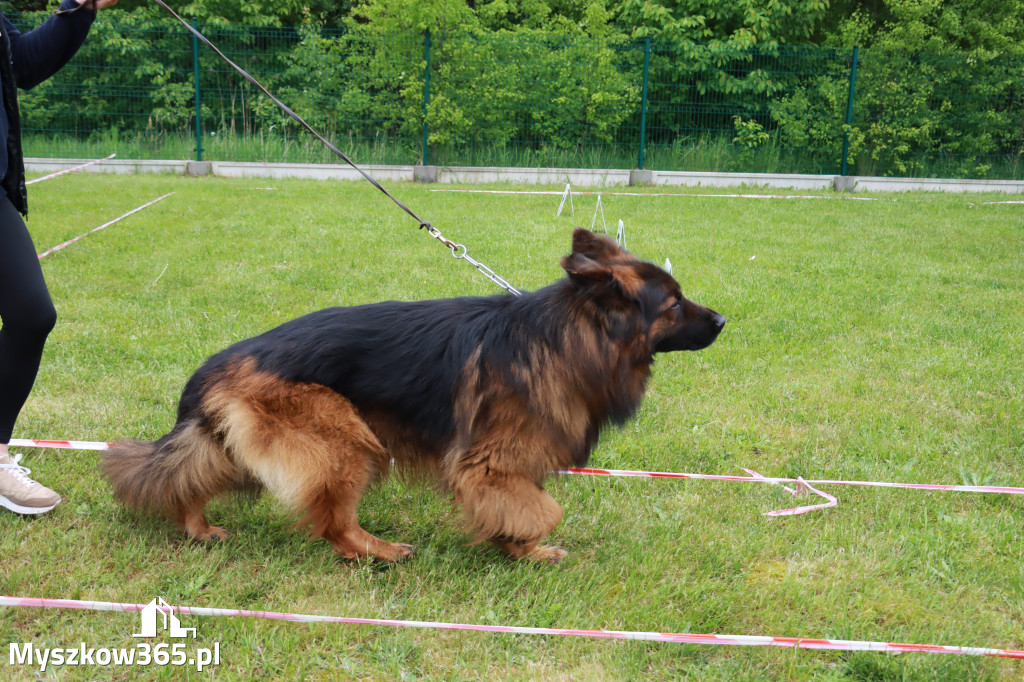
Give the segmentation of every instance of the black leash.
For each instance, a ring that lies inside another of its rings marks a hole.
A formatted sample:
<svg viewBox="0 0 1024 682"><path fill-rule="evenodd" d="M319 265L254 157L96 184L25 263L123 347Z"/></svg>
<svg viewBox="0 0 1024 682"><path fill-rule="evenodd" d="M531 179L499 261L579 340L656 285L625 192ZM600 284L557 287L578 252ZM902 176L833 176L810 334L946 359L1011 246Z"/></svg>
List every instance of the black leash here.
<svg viewBox="0 0 1024 682"><path fill-rule="evenodd" d="M244 78L266 95L283 111L319 140L332 152L342 159L381 192L419 223L420 229L425 228L431 236L437 239L450 249L454 258L466 260L486 277L512 294L519 296L522 293L484 264L468 256L465 246L447 239L427 221L421 218L407 206L393 195L377 181L273 94L245 70L236 64L203 35L161 0L153 1L167 11L205 45L211 49Z"/></svg>

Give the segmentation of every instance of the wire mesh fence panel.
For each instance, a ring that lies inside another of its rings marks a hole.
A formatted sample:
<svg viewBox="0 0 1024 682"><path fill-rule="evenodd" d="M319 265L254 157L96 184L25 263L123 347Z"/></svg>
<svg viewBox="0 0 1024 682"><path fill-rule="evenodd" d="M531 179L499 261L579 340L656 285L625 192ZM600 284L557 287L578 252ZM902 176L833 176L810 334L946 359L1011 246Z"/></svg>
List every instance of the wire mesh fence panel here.
<svg viewBox="0 0 1024 682"><path fill-rule="evenodd" d="M200 29L226 56L249 73L328 139L332 140L358 164L416 163L419 157L418 136L422 115L409 100L404 65L416 60L423 36L385 36L308 28L262 29L214 26ZM198 49L199 72L200 134L203 155L207 160L300 163L339 163L343 162L209 49Z"/></svg>
<svg viewBox="0 0 1024 682"><path fill-rule="evenodd" d="M306 160L290 146L283 120L284 114L267 98L212 51L202 47L197 50L198 63L199 137L198 141L204 160L263 161L275 156L282 162ZM284 29L266 29L252 30L241 27L205 26L199 28L225 55L273 92L280 88L286 69L285 61L297 39L296 31ZM190 34L181 46L192 54L193 38ZM195 103L191 125L195 125Z"/></svg>
<svg viewBox="0 0 1024 682"><path fill-rule="evenodd" d="M192 67L187 32L172 25L138 20L128 14L115 22L96 22L90 39L76 57L55 76L29 91L19 93L25 153L31 156L60 157L97 157L116 151L123 157L150 158L192 158L194 144L188 135L193 97ZM43 16L13 16L14 23L23 32L42 22Z"/></svg>
<svg viewBox="0 0 1024 682"><path fill-rule="evenodd" d="M306 28L300 30L290 52L282 56L283 70L274 92L308 122L358 163L383 164L414 164L420 160L420 133L422 129L423 36L418 34L381 35L365 32L326 31ZM274 137L280 149L263 149L263 161L282 160L337 163L341 161L284 115L264 97L262 106L280 121Z"/></svg>
<svg viewBox="0 0 1024 682"><path fill-rule="evenodd" d="M721 44L557 36L532 33L383 34L366 29L275 28L218 25L198 26L219 48L359 163L467 166L564 167L743 172L881 175L1024 179L1024 59L1019 57L859 50L792 46L742 48ZM87 44L64 70L21 97L25 151L29 156L93 158L116 152L122 157L312 163L340 161L180 25L122 13L96 23ZM23 32L43 20L43 13L11 17Z"/></svg>
<svg viewBox="0 0 1024 682"><path fill-rule="evenodd" d="M428 112L431 161L438 164L541 167L629 168L635 165L638 139L634 120L640 104L642 53L634 41L609 41L558 36L501 34L488 36L446 36L431 53L431 91Z"/></svg>
<svg viewBox="0 0 1024 682"><path fill-rule="evenodd" d="M934 53L862 50L852 126L850 156L854 174L970 178L1024 178L1024 59L981 55L966 57Z"/></svg>
<svg viewBox="0 0 1024 682"><path fill-rule="evenodd" d="M667 170L747 172L838 173L845 99L831 99L832 109L817 118L807 116L803 92L816 86L845 92L847 77L845 56L835 50L811 48L774 48L746 49L685 43L657 43L652 52L647 148L650 168Z"/></svg>

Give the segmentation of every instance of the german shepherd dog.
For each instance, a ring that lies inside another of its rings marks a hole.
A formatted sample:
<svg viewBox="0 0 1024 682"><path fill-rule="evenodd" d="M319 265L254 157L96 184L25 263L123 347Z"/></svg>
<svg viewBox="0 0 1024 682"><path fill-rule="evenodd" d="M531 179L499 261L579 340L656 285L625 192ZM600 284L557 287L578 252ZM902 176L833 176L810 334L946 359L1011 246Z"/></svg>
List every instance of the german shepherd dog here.
<svg viewBox="0 0 1024 682"><path fill-rule="evenodd" d="M560 260L567 277L533 293L329 308L300 317L212 356L186 383L173 430L155 442L129 441L112 447L102 465L118 499L130 507L162 511L195 540L225 538L225 531L208 523L204 509L213 496L233 489L268 488L345 557L396 561L411 555L413 547L379 539L359 527L356 507L367 486L393 466L429 471L453 497L478 541L491 541L510 556L555 563L567 554L562 548L539 544L562 520L562 509L541 486L548 475L568 466L584 466L603 426L626 422L638 409L656 353L706 348L726 324L723 316L684 298L676 281L663 269L634 257L607 238L579 228L573 233L572 252Z"/></svg>

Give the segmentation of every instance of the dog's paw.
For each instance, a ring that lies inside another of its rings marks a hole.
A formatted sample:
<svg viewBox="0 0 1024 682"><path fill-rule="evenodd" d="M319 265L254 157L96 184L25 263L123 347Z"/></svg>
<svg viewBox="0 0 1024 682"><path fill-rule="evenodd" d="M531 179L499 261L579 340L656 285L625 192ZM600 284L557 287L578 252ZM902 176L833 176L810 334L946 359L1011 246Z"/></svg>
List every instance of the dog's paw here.
<svg viewBox="0 0 1024 682"><path fill-rule="evenodd" d="M206 528L190 534L194 540L207 543L215 542L227 539L229 533L222 528L214 526L208 526Z"/></svg>
<svg viewBox="0 0 1024 682"><path fill-rule="evenodd" d="M538 563L544 563L552 565L556 565L569 554L563 547L551 545L540 545L529 554L525 558Z"/></svg>
<svg viewBox="0 0 1024 682"><path fill-rule="evenodd" d="M397 562L411 557L415 552L415 547L411 545L402 543L389 543L386 547L379 550L374 555L376 560L391 563Z"/></svg>

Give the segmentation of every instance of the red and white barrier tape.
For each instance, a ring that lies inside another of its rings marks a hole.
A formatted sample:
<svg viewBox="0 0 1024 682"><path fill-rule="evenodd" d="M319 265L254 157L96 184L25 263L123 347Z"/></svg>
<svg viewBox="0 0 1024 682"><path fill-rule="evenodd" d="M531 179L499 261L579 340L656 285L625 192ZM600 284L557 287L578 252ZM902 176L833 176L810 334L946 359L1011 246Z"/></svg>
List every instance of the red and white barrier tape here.
<svg viewBox="0 0 1024 682"><path fill-rule="evenodd" d="M872 652L946 654L1024 659L1024 651L1008 649L974 647L792 637L673 633L504 626L423 621L326 616L306 614L197 607L171 606L173 610L182 615L240 617L310 623L329 623L448 630L475 631L492 633L579 637L689 644L728 646L758 646L845 651L868 651ZM59 599L24 598L0 596L0 606L124 612L141 612L147 605L138 604Z"/></svg>
<svg viewBox="0 0 1024 682"><path fill-rule="evenodd" d="M558 472L562 474L614 477L631 477L664 478L763 483L782 485L784 489L794 495L812 493L826 499L826 503L765 512L765 516L791 516L836 506L837 498L814 488L823 485L834 485L896 488L956 492L1024 495L1024 487L974 485L920 484L888 482L840 480L766 477L749 469L744 469L750 476L664 472L586 468L570 468ZM115 443L105 442L54 440L11 439L9 445L13 447L31 447L106 451ZM796 483L796 490L786 487L786 483Z"/></svg>
<svg viewBox="0 0 1024 682"><path fill-rule="evenodd" d="M776 484L791 483L799 483L803 479L767 477L751 472L752 476L723 475L622 470L587 468L571 468L560 472L568 474L606 476L615 477L637 477L670 478L746 482L759 482ZM823 485L837 485L897 488L958 492L965 492L1024 495L1024 487L973 485L927 484L825 479L804 480L804 484Z"/></svg>
<svg viewBox="0 0 1024 682"><path fill-rule="evenodd" d="M837 199L837 197L814 195L781 195L759 194L721 194L699 193L658 193L573 191L573 195L621 196L640 197L701 197L724 198L773 199ZM566 191L516 190L486 190L464 189L430 189L431 192L525 195L563 195ZM866 197L842 197L843 199L863 201L878 201L878 198Z"/></svg>
<svg viewBox="0 0 1024 682"><path fill-rule="evenodd" d="M826 500L827 502L815 505L801 506L789 509L777 510L766 512L762 515L771 517L780 516L800 515L813 511L836 506L838 502L836 497L818 490L806 482L802 477L798 477L796 490L783 485L782 488L796 497L805 493L812 493ZM765 479L760 474L748 469L743 469L757 479Z"/></svg>
<svg viewBox="0 0 1024 682"><path fill-rule="evenodd" d="M48 175L26 181L25 186L29 185L57 177L66 174L71 173L116 157L116 153L113 153L108 156L100 159L93 160L83 164L73 167L52 173Z"/></svg>
<svg viewBox="0 0 1024 682"><path fill-rule="evenodd" d="M103 451L107 450L116 443L108 442L84 441L54 440L18 439L11 439L8 446L15 447L25 447L48 448Z"/></svg>
<svg viewBox="0 0 1024 682"><path fill-rule="evenodd" d="M138 207L124 214L117 218L94 228L83 234L64 242L45 251L37 256L40 260L47 256L68 246L87 236L92 233L97 232L124 219L174 194L175 193L171 192Z"/></svg>

